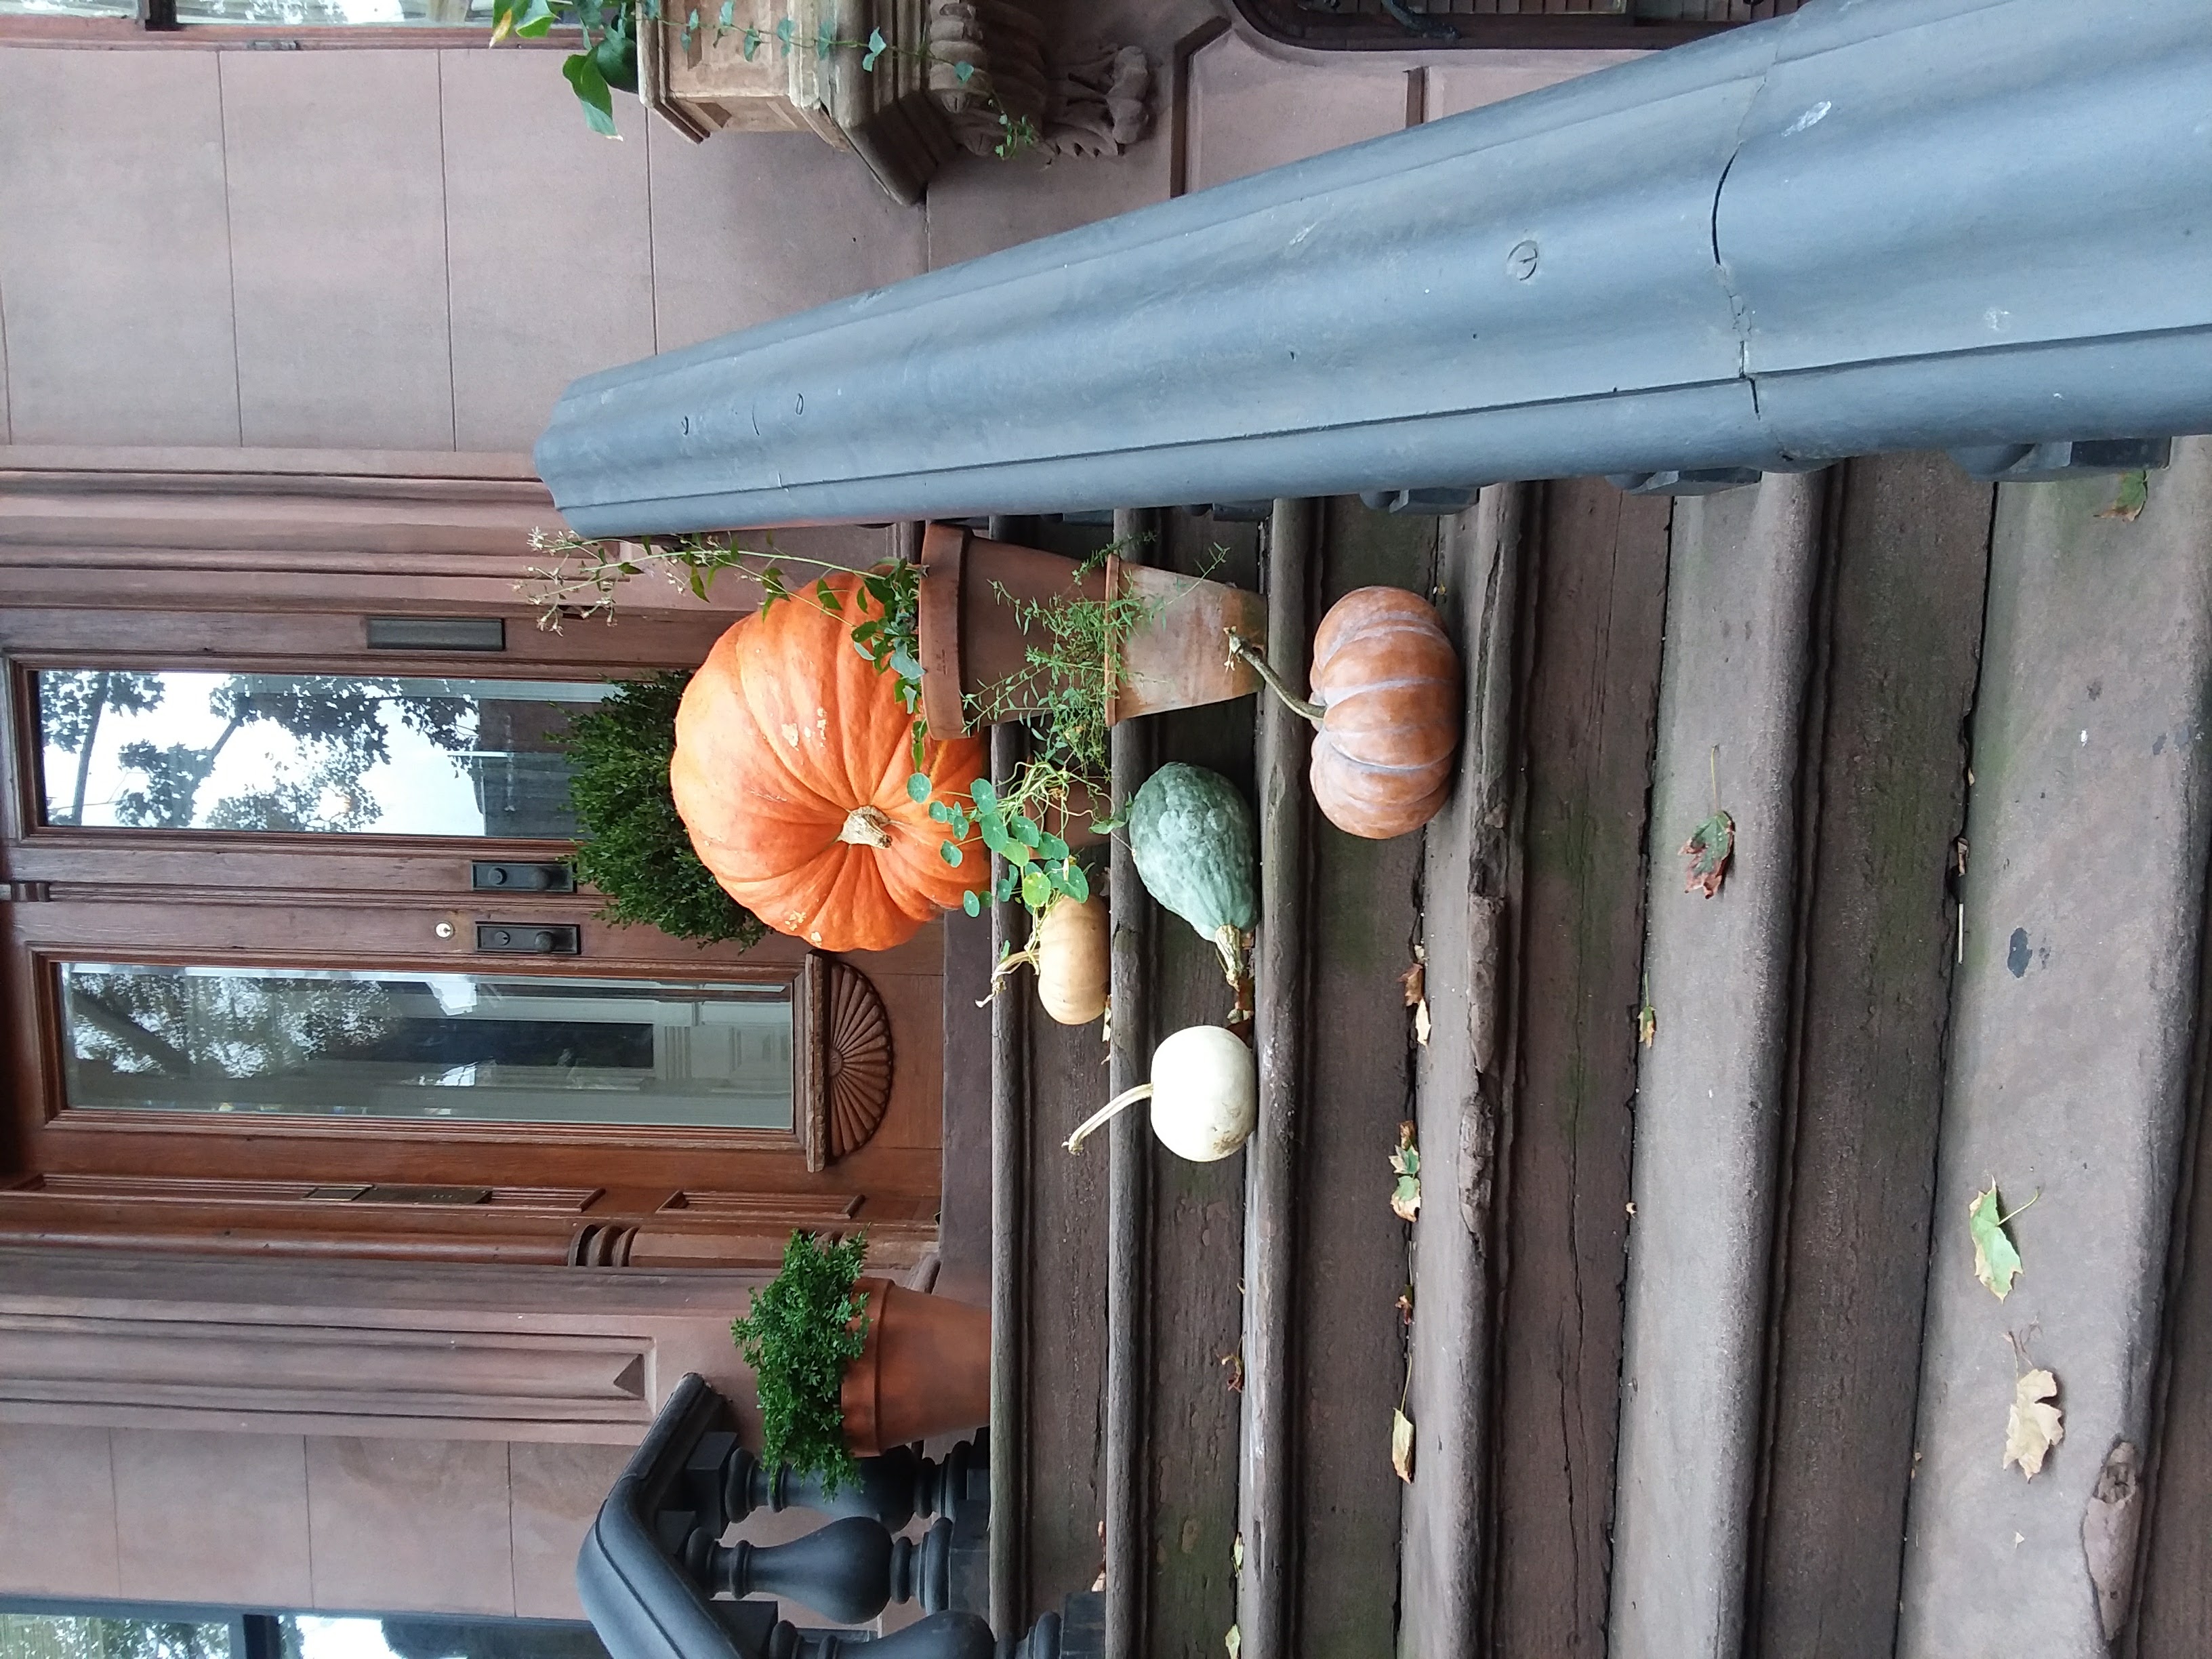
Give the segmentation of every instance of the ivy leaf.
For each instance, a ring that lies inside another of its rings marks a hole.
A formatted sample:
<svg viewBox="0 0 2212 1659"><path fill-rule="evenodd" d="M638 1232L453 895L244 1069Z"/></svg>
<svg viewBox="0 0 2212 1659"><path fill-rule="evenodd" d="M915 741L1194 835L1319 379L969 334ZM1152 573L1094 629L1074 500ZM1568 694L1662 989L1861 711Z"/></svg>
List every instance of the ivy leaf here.
<svg viewBox="0 0 2212 1659"><path fill-rule="evenodd" d="M749 25L744 31L742 44L742 51L744 60L750 62L753 60L764 38L761 30L756 25Z"/></svg>
<svg viewBox="0 0 2212 1659"><path fill-rule="evenodd" d="M1735 829L1731 817L1724 811L1718 811L1696 826L1680 854L1689 860L1685 892L1700 892L1709 899L1721 890L1734 849Z"/></svg>
<svg viewBox="0 0 2212 1659"><path fill-rule="evenodd" d="M838 42L829 21L825 18L820 24L816 42L816 54L818 61L827 61L831 56L834 49Z"/></svg>
<svg viewBox="0 0 2212 1659"><path fill-rule="evenodd" d="M2113 501L2097 514L2098 518L2132 523L2139 518L2148 502L2148 471L2139 469L2124 473L2118 480Z"/></svg>
<svg viewBox="0 0 2212 1659"><path fill-rule="evenodd" d="M880 29L872 29L868 39L861 65L864 70L872 71L879 58L887 48L888 44Z"/></svg>
<svg viewBox="0 0 2212 1659"><path fill-rule="evenodd" d="M728 30L734 27L734 10L735 0L723 0L718 16L717 29L719 33Z"/></svg>
<svg viewBox="0 0 2212 1659"><path fill-rule="evenodd" d="M1394 1410L1391 1441L1391 1462L1394 1471L1403 1482L1410 1485L1413 1478L1413 1425L1401 1407Z"/></svg>
<svg viewBox="0 0 2212 1659"><path fill-rule="evenodd" d="M1390 1207L1401 1220L1411 1223L1418 1219L1420 1204L1419 1154L1415 1141L1416 1125L1409 1121L1400 1123L1398 1148L1391 1154L1389 1162L1395 1176Z"/></svg>
<svg viewBox="0 0 2212 1659"><path fill-rule="evenodd" d="M571 55L563 61L562 71L583 108L586 119L593 131L605 137L619 137L612 112L611 90L590 52Z"/></svg>
<svg viewBox="0 0 2212 1659"><path fill-rule="evenodd" d="M781 54L786 57L790 56L793 48L796 27L795 20L787 15L779 22L775 32L781 47Z"/></svg>
<svg viewBox="0 0 2212 1659"><path fill-rule="evenodd" d="M1989 1190L1977 1194L1970 1205L1969 1221L1974 1248L1976 1277L2002 1301L2022 1269L2021 1257L2003 1228L2011 1217L2002 1211L1997 1186L1994 1180Z"/></svg>
<svg viewBox="0 0 2212 1659"><path fill-rule="evenodd" d="M2063 1440L2063 1409L2051 1403L2058 1390L2058 1382L2049 1370L2036 1369L2021 1376L2016 1384L2015 1395L2008 1413L2004 1455L2001 1468L2017 1465L2027 1479L2032 1480L2040 1472L2049 1450Z"/></svg>
<svg viewBox="0 0 2212 1659"><path fill-rule="evenodd" d="M963 85L971 80L975 73L975 66L972 63L964 61L954 64L954 73L957 80Z"/></svg>

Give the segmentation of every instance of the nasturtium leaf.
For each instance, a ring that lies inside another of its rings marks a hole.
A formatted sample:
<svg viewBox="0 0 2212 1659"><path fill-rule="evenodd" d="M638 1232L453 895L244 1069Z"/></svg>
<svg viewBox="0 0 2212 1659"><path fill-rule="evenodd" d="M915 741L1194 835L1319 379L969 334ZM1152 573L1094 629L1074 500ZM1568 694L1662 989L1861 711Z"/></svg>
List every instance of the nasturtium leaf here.
<svg viewBox="0 0 2212 1659"><path fill-rule="evenodd" d="M949 866L957 867L963 863L964 855L961 848L952 841L940 842L939 850L941 860Z"/></svg>
<svg viewBox="0 0 2212 1659"><path fill-rule="evenodd" d="M2040 1472L2048 1452L2063 1439L2063 1409L2049 1402L2056 1396L2059 1383L2049 1370L2036 1369L2019 1378L2008 1414L2002 1468L2017 1464L2030 1480Z"/></svg>
<svg viewBox="0 0 2212 1659"><path fill-rule="evenodd" d="M1024 872L1021 880L1021 890L1024 903L1033 909L1042 909L1053 897L1052 884L1043 871L1033 866Z"/></svg>
<svg viewBox="0 0 2212 1659"><path fill-rule="evenodd" d="M979 916L981 909L981 899L976 890L969 890L962 894L962 906L965 914L971 917Z"/></svg>
<svg viewBox="0 0 2212 1659"><path fill-rule="evenodd" d="M932 801L927 809L927 815L933 821L948 827L951 826L954 817L952 809L945 803L939 801Z"/></svg>
<svg viewBox="0 0 2212 1659"><path fill-rule="evenodd" d="M1709 899L1721 890L1734 849L1735 827L1729 813L1718 811L1696 826L1680 854L1689 860L1685 892L1700 892Z"/></svg>
<svg viewBox="0 0 2212 1659"><path fill-rule="evenodd" d="M2139 518L2148 501L2148 481L2147 471L2139 469L2124 473L2118 481L2112 502L2095 516L2131 523Z"/></svg>
<svg viewBox="0 0 2212 1659"><path fill-rule="evenodd" d="M907 781L906 789L910 799L918 804L927 801L931 794L931 782L927 774L916 770Z"/></svg>
<svg viewBox="0 0 2212 1659"><path fill-rule="evenodd" d="M1065 883L1067 890L1078 902L1088 902L1091 891L1086 872L1079 863L1070 862L1066 866Z"/></svg>
<svg viewBox="0 0 2212 1659"><path fill-rule="evenodd" d="M1042 849L1043 840L1042 831L1034 821L1025 817L1015 817L1009 821L1008 828L1012 835L1024 846L1033 850Z"/></svg>
<svg viewBox="0 0 2212 1659"><path fill-rule="evenodd" d="M978 808L988 810L995 805L996 800L995 791L988 780L979 778L971 787L970 797Z"/></svg>
<svg viewBox="0 0 2212 1659"><path fill-rule="evenodd" d="M1993 1181L1990 1188L1977 1194L1970 1205L1969 1219L1974 1249L1976 1277L2002 1301L2022 1269L2022 1261L2004 1228L2009 1218L2002 1213L1996 1183Z"/></svg>
<svg viewBox="0 0 2212 1659"><path fill-rule="evenodd" d="M1420 1204L1419 1154L1414 1138L1417 1125L1409 1121L1401 1123L1398 1148L1391 1154L1389 1163L1395 1176L1390 1206L1400 1219L1411 1223L1418 1219Z"/></svg>
<svg viewBox="0 0 2212 1659"><path fill-rule="evenodd" d="M1413 1425L1401 1407L1394 1411L1391 1442L1391 1462L1394 1471L1402 1481L1410 1484L1413 1478Z"/></svg>
<svg viewBox="0 0 2212 1659"><path fill-rule="evenodd" d="M1046 831L1036 844L1036 850L1044 860L1055 861L1066 860L1071 853L1067 844L1059 836Z"/></svg>

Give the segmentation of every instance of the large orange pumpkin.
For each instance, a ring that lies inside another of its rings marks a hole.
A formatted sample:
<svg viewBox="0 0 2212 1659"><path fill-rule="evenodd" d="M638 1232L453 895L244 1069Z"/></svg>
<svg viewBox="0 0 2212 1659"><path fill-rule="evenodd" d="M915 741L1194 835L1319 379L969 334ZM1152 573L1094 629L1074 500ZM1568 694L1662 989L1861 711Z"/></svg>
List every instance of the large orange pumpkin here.
<svg viewBox="0 0 2212 1659"><path fill-rule="evenodd" d="M1348 592L1329 610L1315 637L1311 679L1313 702L1320 708L1309 774L1317 805L1329 821L1350 834L1372 839L1389 839L1422 826L1438 811L1450 790L1462 724L1459 661L1435 609L1416 594L1399 588L1376 586Z"/></svg>
<svg viewBox="0 0 2212 1659"><path fill-rule="evenodd" d="M673 799L699 856L725 890L768 926L830 951L890 949L909 939L937 910L959 905L963 891L989 881L981 843L970 838L959 866L947 865L939 849L948 835L909 794L911 717L901 705L896 680L857 652L848 630L873 607L852 573L828 578L843 614L830 616L808 591L738 621L718 641L687 688L678 713L670 780ZM928 743L923 757L933 799L963 796L985 768L987 750L980 738Z"/></svg>

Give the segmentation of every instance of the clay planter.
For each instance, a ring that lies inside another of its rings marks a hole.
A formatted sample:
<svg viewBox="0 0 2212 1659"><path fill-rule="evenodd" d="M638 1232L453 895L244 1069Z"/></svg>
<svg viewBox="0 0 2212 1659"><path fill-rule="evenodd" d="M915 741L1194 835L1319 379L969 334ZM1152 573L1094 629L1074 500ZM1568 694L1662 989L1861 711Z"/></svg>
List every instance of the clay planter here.
<svg viewBox="0 0 2212 1659"><path fill-rule="evenodd" d="M1133 716L1232 700L1258 690L1258 676L1228 651L1231 632L1265 651L1266 609L1261 595L1226 585L1108 557L1103 566L1079 574L1078 561L980 537L958 526L932 523L923 536L918 624L923 713L933 734L959 735L969 730L963 697L991 690L1007 719L1039 712L1046 685L1024 686L1026 653L1032 641L1018 626L1017 604L1130 597L1153 605L1152 617L1127 635L1106 711L1109 726Z"/></svg>
<svg viewBox="0 0 2212 1659"><path fill-rule="evenodd" d="M875 1456L896 1446L983 1426L990 1418L990 1322L988 1311L938 1296L903 1289L883 1279L861 1277L854 1287L866 1295L866 1347L844 1368L840 1399L846 1444L855 1458Z"/></svg>

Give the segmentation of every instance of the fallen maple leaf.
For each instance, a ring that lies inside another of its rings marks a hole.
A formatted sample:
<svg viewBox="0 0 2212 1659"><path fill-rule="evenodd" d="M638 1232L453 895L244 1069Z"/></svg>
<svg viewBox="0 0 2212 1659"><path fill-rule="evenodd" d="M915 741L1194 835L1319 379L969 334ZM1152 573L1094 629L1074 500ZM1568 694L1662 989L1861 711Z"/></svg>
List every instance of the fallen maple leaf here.
<svg viewBox="0 0 2212 1659"><path fill-rule="evenodd" d="M2131 523L2138 519L2148 502L2148 472L2141 468L2122 475L2118 483L2114 499L2111 504L2095 515L2099 518Z"/></svg>
<svg viewBox="0 0 2212 1659"><path fill-rule="evenodd" d="M1391 1465L1401 1481L1410 1484L1413 1478L1413 1425L1401 1407L1394 1411L1391 1444Z"/></svg>
<svg viewBox="0 0 2212 1659"><path fill-rule="evenodd" d="M2057 1393L2057 1381L2050 1370L2038 1368L2021 1376L2016 1385L2015 1396L2008 1414L2003 1468L2017 1464L2030 1480L2040 1472L2048 1452L2063 1439L2063 1410L2050 1402Z"/></svg>
<svg viewBox="0 0 2212 1659"><path fill-rule="evenodd" d="M1399 1146L1390 1157L1390 1165L1396 1177L1390 1202L1394 1213L1405 1222L1417 1221L1420 1206L1419 1153L1414 1140L1416 1125L1410 1121L1401 1123Z"/></svg>
<svg viewBox="0 0 2212 1659"><path fill-rule="evenodd" d="M1680 855L1689 859L1685 892L1701 892L1707 899L1717 894L1723 884L1735 845L1735 827L1729 813L1717 810L1712 816L1698 824L1680 850Z"/></svg>
<svg viewBox="0 0 2212 1659"><path fill-rule="evenodd" d="M1996 1183L1993 1181L1990 1189L1978 1194L1970 1205L1969 1219L1975 1255L1976 1277L2002 1301L2022 1269L2022 1261L2003 1226L2012 1217L2002 1212Z"/></svg>

